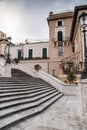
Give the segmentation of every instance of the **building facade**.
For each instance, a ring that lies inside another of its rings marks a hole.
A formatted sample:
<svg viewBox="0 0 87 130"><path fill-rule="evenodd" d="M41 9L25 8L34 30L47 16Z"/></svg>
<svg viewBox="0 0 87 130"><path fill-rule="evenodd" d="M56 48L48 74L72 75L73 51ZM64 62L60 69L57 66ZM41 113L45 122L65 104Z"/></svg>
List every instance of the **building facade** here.
<svg viewBox="0 0 87 130"><path fill-rule="evenodd" d="M50 68L49 71L50 74L55 76L56 77L60 79L65 80L65 77L63 73L63 67L61 63L62 59L64 59L69 56L72 55L72 43L70 41L70 34L72 22L73 14L73 12L67 12L63 13L55 14L52 12L50 12L48 18L47 18L49 29L49 55L50 59L49 68Z"/></svg>
<svg viewBox="0 0 87 130"><path fill-rule="evenodd" d="M11 58L11 59L18 58L19 60L23 59L27 60L40 59L46 59L50 56L48 56L49 44L48 42L32 42L30 43L25 43L17 45L11 46L10 50Z"/></svg>
<svg viewBox="0 0 87 130"><path fill-rule="evenodd" d="M83 30L81 26L80 19L79 20L80 15L84 12L87 13L87 5L83 5L85 6L79 6L75 7L73 19L71 31L70 40L71 41L73 46L74 46L75 50L74 48L75 59L75 63L76 62L78 66L78 69L81 73L83 71L84 67L84 35ZM87 31L85 33L86 41L86 45L87 43ZM87 30L87 26L87 24L85 29Z"/></svg>
<svg viewBox="0 0 87 130"><path fill-rule="evenodd" d="M11 59L15 59L16 58L20 60L20 63L30 68L34 69L34 67L37 63L38 64L42 67L40 68L47 73L48 73L49 55L48 56L49 46L49 42L47 41L43 42L29 42L13 46L10 47L10 55Z"/></svg>
<svg viewBox="0 0 87 130"><path fill-rule="evenodd" d="M77 79L81 77L80 76L80 75L84 68L84 39L81 26L79 19L79 17L82 12L86 12L87 14L87 5L82 5L84 6L76 6L74 12L67 12L55 14L52 12L50 12L48 17L47 19L49 30L49 42L38 42L22 44L20 45L11 47L11 57L12 59L17 58L19 59L21 63L33 69L36 64L40 64L42 70L58 78L63 81L67 81L67 74L69 71L70 70L72 71L78 76ZM87 39L87 31L86 33L86 41ZM87 26L86 24L86 28L87 30Z"/></svg>

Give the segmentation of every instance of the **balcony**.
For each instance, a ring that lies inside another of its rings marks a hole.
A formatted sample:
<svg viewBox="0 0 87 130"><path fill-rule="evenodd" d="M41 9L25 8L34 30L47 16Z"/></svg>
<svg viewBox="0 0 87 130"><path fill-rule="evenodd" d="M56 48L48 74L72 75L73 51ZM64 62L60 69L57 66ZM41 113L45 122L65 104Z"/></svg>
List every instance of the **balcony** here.
<svg viewBox="0 0 87 130"><path fill-rule="evenodd" d="M52 40L54 43L54 47L57 46L61 45L65 44L63 45L67 44L68 45L69 40L69 36L64 36L62 39L62 41L58 41L58 39L56 38L52 38Z"/></svg>
<svg viewBox="0 0 87 130"><path fill-rule="evenodd" d="M70 37L68 36L63 36L62 41L58 41L57 37L53 38L52 39L53 42L62 42L69 41Z"/></svg>

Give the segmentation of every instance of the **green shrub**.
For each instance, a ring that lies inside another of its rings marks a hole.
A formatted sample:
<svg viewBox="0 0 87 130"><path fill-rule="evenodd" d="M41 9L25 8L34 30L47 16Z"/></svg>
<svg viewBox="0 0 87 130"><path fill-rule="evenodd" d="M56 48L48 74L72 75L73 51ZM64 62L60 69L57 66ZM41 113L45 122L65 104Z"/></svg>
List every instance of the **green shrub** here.
<svg viewBox="0 0 87 130"><path fill-rule="evenodd" d="M69 83L74 83L72 82L76 81L76 76L73 72L69 72L67 75L67 80L68 78Z"/></svg>
<svg viewBox="0 0 87 130"><path fill-rule="evenodd" d="M34 67L35 70L39 71L41 68L42 67L38 64L37 63Z"/></svg>
<svg viewBox="0 0 87 130"><path fill-rule="evenodd" d="M15 59L12 60L17 64L19 63L19 61L16 57Z"/></svg>

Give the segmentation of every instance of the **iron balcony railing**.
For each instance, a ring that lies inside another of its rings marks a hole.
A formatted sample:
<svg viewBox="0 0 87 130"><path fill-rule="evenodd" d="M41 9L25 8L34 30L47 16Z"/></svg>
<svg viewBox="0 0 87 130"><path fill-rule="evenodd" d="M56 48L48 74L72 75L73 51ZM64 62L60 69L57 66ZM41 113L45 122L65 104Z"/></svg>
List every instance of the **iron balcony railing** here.
<svg viewBox="0 0 87 130"><path fill-rule="evenodd" d="M79 51L75 53L70 56L63 58L61 61L62 64L61 65L63 69L64 73L68 73L69 72L69 68L71 68L73 72L79 74L82 70L82 60L83 62L82 54L82 50Z"/></svg>
<svg viewBox="0 0 87 130"><path fill-rule="evenodd" d="M62 36L64 37L60 40L59 41L57 37L53 38L52 39L53 42L62 42L69 41L70 37L68 36Z"/></svg>
<svg viewBox="0 0 87 130"><path fill-rule="evenodd" d="M69 56L64 58L63 60L62 58L62 63L73 62L76 60L78 60L80 63L82 60L82 50L79 51Z"/></svg>

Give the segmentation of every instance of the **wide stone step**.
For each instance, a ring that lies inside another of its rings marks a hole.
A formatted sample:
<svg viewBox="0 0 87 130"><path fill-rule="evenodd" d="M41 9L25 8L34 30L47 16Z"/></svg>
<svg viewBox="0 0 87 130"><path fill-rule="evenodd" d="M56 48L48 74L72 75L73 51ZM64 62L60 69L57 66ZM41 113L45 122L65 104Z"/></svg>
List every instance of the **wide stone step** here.
<svg viewBox="0 0 87 130"><path fill-rule="evenodd" d="M37 86L39 87L36 86L34 87L27 87L26 89L26 87L18 89L18 88L13 89L9 88L11 89L6 88L8 89L4 88L6 89L0 89L1 90L0 93L10 93L15 92L13 93L18 92L23 92L21 91L25 92L23 91L33 90L37 90L41 88L47 88L51 86L43 86L41 87Z"/></svg>
<svg viewBox="0 0 87 130"><path fill-rule="evenodd" d="M14 113L14 115L8 115L8 117L6 117L0 120L0 128L1 130L6 129L11 126L24 120L31 117L41 113L42 112L46 109L52 104L56 101L61 97L64 95L62 94L58 95L60 94L55 95L57 96L51 97L49 99L45 99L44 98L43 103L40 104L35 107L31 108L32 109L27 109L18 113Z"/></svg>
<svg viewBox="0 0 87 130"><path fill-rule="evenodd" d="M20 81L14 80L0 80L0 83L13 83L18 82Z"/></svg>
<svg viewBox="0 0 87 130"><path fill-rule="evenodd" d="M23 95L31 94L37 92L44 90L47 90L51 88L49 87L47 88L39 88L38 90L34 90L30 91L29 90L25 92L17 92L13 93L15 92L11 93L2 93L0 94L0 98L7 97L9 96L10 98L12 96Z"/></svg>
<svg viewBox="0 0 87 130"><path fill-rule="evenodd" d="M8 84L6 85L10 84L8 85L19 84L26 84L26 82L22 82L22 83L16 81L12 82L7 82L3 81L5 82L0 82L0 87L1 85L5 85Z"/></svg>
<svg viewBox="0 0 87 130"><path fill-rule="evenodd" d="M29 81L19 81L17 82L21 83L34 84L41 84L45 85L46 84L50 84L48 83L42 82L38 81L40 82L36 82L32 81L33 82Z"/></svg>
<svg viewBox="0 0 87 130"><path fill-rule="evenodd" d="M25 86L13 86L15 87L11 86L10 87L8 86L0 87L0 90L14 90L19 89L17 90L21 89L32 88L36 88L49 87L49 86L52 87L54 86L48 85L45 86L41 85L40 86L34 85L28 85L30 86L26 85L27 86L23 85Z"/></svg>
<svg viewBox="0 0 87 130"><path fill-rule="evenodd" d="M22 86L27 85L28 87L28 84L21 84L18 83L14 84L0 84L0 87L4 86L2 87L13 86Z"/></svg>
<svg viewBox="0 0 87 130"><path fill-rule="evenodd" d="M35 86L43 86L41 85L45 86L50 84L46 84L36 83L38 84L34 83L28 83L30 84L26 83L27 84L23 83L25 84L19 83L21 84L18 83L14 83L16 84L0 84L0 87L6 87L13 86L11 87L16 86L32 86L30 85Z"/></svg>
<svg viewBox="0 0 87 130"><path fill-rule="evenodd" d="M42 80L36 81L38 80L28 79L17 79L19 78L15 79L19 82L26 82L31 83L29 82L34 83L46 83L46 84L48 83Z"/></svg>
<svg viewBox="0 0 87 130"><path fill-rule="evenodd" d="M12 107L22 104L30 103L33 102L38 101L38 100L50 95L56 92L57 92L61 93L57 90L51 90L53 91L43 93L43 94L30 98L27 98L13 101L7 102L4 103L4 102L0 104L0 110Z"/></svg>
<svg viewBox="0 0 87 130"><path fill-rule="evenodd" d="M32 80L25 78L27 79L22 78L18 79L18 77L16 80L21 82L22 81L27 82L31 82L40 83L38 82L44 83L48 83L40 79L38 80L35 79L34 81L32 78Z"/></svg>
<svg viewBox="0 0 87 130"><path fill-rule="evenodd" d="M5 130L10 128L10 126L14 125L26 119L36 115L42 112L52 104L64 95L51 85L43 80L39 78L34 78L27 74L21 71L16 69L12 69L12 76L14 76L10 78L8 77L0 77L0 130Z"/></svg>
<svg viewBox="0 0 87 130"><path fill-rule="evenodd" d="M6 80L11 81L16 80L16 77L0 77L0 81Z"/></svg>
<svg viewBox="0 0 87 130"><path fill-rule="evenodd" d="M34 81L39 82L37 81L46 82L44 80L40 78L36 78L32 77L33 78L27 77L20 77L22 78L18 77L12 77L12 79L13 79L17 80L15 79L22 81L20 80L24 80L27 81L25 80L29 81L27 80Z"/></svg>
<svg viewBox="0 0 87 130"><path fill-rule="evenodd" d="M36 97L36 96L41 95L48 92L55 90L54 88L49 88L51 89L42 90L42 91L31 94L30 93L26 95L27 94L23 95L19 95L8 97L9 96L1 98L0 99L0 104L4 102L11 102L12 101L24 99Z"/></svg>
<svg viewBox="0 0 87 130"><path fill-rule="evenodd" d="M14 114L15 113L19 113L17 112L23 111L27 109L30 109L36 107L38 105L39 105L48 100L59 94L59 92L56 92L52 94L45 97L34 102L30 102L25 104L20 104L16 106L5 109L0 110L0 119L1 119Z"/></svg>
<svg viewBox="0 0 87 130"><path fill-rule="evenodd" d="M27 81L25 80L29 81L27 80L34 81L39 82L37 81L45 82L45 81L39 78L40 79L35 78L31 78L27 77L29 78L25 77L20 77L22 78L18 77L12 78L14 77L9 78L5 77L7 78L1 78L0 76L0 81L11 81L20 80L20 81L24 80Z"/></svg>
<svg viewBox="0 0 87 130"><path fill-rule="evenodd" d="M4 81L0 81L0 84L28 84L26 83L30 84L28 83L40 84L48 84L44 82L37 82L31 81L33 82L27 81L7 81L9 82Z"/></svg>
<svg viewBox="0 0 87 130"><path fill-rule="evenodd" d="M43 79L39 78L33 78L35 77L30 78L26 77L23 77L19 78L21 77L17 77L12 79L16 79L16 78L20 80L28 80L28 79L32 81L32 80L37 81L41 81L45 82Z"/></svg>

